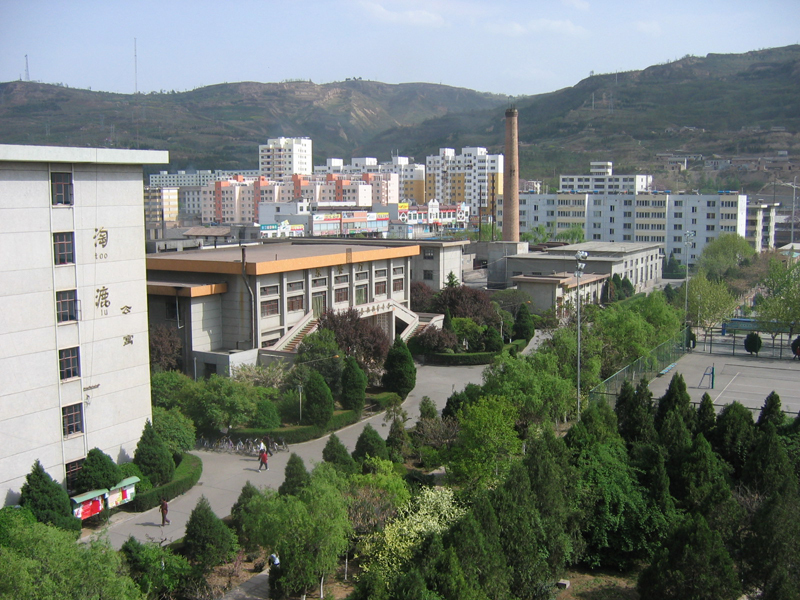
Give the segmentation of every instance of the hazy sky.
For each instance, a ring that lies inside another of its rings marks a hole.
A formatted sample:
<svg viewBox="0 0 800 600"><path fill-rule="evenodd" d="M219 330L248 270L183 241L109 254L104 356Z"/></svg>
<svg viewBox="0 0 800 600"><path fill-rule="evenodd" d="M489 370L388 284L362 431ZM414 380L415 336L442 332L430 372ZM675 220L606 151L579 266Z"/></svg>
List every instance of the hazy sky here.
<svg viewBox="0 0 800 600"><path fill-rule="evenodd" d="M275 82L288 79L308 79L321 84L353 77L392 83L429 82L512 95L544 93L573 85L590 74L634 70L680 58L688 54L736 53L800 42L800 0L459 0L244 0L196 1L170 0L0 0L0 82L25 78L25 54L32 80L98 90L132 93L135 88L134 37L138 50L138 91L169 90L182 91L217 83L243 81Z"/></svg>

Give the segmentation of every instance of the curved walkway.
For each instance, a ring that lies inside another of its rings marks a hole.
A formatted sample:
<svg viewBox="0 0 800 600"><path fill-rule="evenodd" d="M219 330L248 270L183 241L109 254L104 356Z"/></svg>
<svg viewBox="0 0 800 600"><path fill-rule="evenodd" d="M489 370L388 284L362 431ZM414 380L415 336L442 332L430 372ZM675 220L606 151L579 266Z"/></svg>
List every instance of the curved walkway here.
<svg viewBox="0 0 800 600"><path fill-rule="evenodd" d="M221 517L228 516L243 487L248 480L259 488L277 489L283 481L286 464L291 451L301 456L310 470L314 464L322 461L322 451L328 439L327 435L323 438L290 446L290 452L279 452L269 458L269 471L258 472L258 459L233 454L199 451L193 453L203 459L203 474L198 484L186 493L169 502L169 525L161 528L161 517L157 508L135 514L120 512L112 517L110 525L99 534L107 534L112 546L117 549L131 536L143 542L152 540L170 542L183 538L188 518L202 495L206 497L215 513ZM417 385L402 404L413 424L419 416L419 403L423 396L429 396L441 411L452 392L462 390L468 383L481 383L484 365L457 367L417 366ZM390 426L383 421L383 414L379 414L335 432L351 452L365 425L369 423L386 439Z"/></svg>

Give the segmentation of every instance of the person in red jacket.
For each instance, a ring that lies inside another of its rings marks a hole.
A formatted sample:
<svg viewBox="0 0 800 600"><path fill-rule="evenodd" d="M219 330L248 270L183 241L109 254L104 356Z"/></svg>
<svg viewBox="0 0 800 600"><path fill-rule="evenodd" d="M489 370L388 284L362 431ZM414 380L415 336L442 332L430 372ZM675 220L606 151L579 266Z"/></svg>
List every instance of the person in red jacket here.
<svg viewBox="0 0 800 600"><path fill-rule="evenodd" d="M268 463L268 455L266 449L263 449L259 455L260 463L258 470L260 472L261 472L261 468L264 467L268 470L269 470Z"/></svg>

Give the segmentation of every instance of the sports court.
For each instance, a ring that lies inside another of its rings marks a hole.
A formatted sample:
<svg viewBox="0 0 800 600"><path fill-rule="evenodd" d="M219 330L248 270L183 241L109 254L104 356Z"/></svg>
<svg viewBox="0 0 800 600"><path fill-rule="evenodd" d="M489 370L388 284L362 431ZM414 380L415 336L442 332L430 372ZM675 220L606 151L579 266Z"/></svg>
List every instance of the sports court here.
<svg viewBox="0 0 800 600"><path fill-rule="evenodd" d="M686 381L688 391L694 403L700 403L703 394L707 392L719 409L726 404L736 401L753 410L756 419L768 393L774 391L779 394L784 412L793 419L800 409L800 361L787 358L780 359L741 355L712 354L695 349L678 360L675 367L666 374L651 381L650 386L654 399L661 397L665 392L674 374L681 373ZM714 388L711 388L710 367L714 368Z"/></svg>

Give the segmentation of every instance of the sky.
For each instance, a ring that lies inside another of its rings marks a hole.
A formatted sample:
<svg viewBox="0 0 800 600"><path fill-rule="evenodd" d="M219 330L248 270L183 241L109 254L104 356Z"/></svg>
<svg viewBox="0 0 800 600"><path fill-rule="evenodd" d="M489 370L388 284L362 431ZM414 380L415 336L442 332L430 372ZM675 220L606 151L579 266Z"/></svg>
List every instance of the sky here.
<svg viewBox="0 0 800 600"><path fill-rule="evenodd" d="M30 80L93 90L119 92L184 91L217 83L245 81L274 82L297 79L328 83L355 77L388 83L429 82L512 96L540 94L572 86L590 75L641 69L691 55L704 56L709 53L736 53L800 43L800 2L796 0L399 0L159 0L0 0L0 82L26 79L26 54Z"/></svg>

